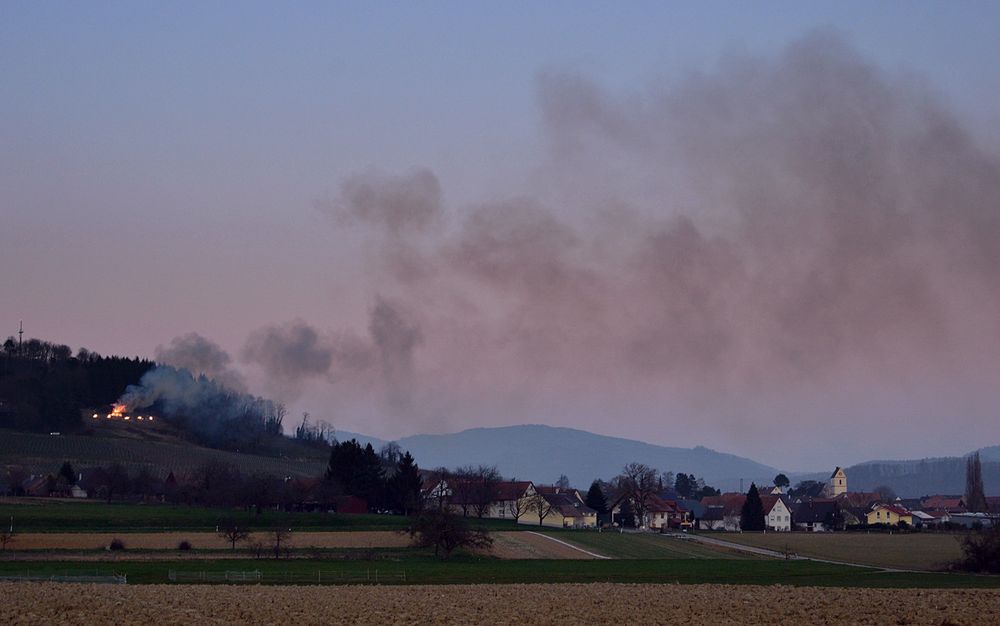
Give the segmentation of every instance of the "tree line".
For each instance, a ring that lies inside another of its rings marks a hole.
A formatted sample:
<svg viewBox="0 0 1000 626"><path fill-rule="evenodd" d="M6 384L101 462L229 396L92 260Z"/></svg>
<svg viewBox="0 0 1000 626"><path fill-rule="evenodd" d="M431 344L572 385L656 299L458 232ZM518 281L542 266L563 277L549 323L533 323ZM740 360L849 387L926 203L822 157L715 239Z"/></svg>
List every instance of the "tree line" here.
<svg viewBox="0 0 1000 626"><path fill-rule="evenodd" d="M13 337L9 337L0 348L0 426L24 430L45 431L68 429L80 426L85 408L111 405L128 385L137 381L154 366L153 362L141 358L106 357L82 347L74 356L69 346L32 338L20 345Z"/></svg>

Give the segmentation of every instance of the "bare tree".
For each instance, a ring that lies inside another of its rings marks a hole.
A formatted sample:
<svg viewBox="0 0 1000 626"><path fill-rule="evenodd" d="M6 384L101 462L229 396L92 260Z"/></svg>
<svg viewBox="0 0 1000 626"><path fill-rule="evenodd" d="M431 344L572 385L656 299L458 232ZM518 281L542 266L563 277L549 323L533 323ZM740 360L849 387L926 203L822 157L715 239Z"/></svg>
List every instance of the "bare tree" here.
<svg viewBox="0 0 1000 626"><path fill-rule="evenodd" d="M552 511L551 503L546 499L542 493L536 491L529 499L528 506L528 510L537 515L539 522L539 526L542 526L544 520Z"/></svg>
<svg viewBox="0 0 1000 626"><path fill-rule="evenodd" d="M239 526L233 519L226 519L219 527L218 536L224 539L231 544L231 548L234 552L236 543L244 541L248 539L250 534L247 528Z"/></svg>
<svg viewBox="0 0 1000 626"><path fill-rule="evenodd" d="M290 542L292 534L290 529L280 528L281 527L270 530L269 535L272 550L276 559L281 557L283 546L286 551L288 550L287 545Z"/></svg>
<svg viewBox="0 0 1000 626"><path fill-rule="evenodd" d="M0 551L5 551L8 544L14 541L16 537L16 534L11 528L0 530Z"/></svg>
<svg viewBox="0 0 1000 626"><path fill-rule="evenodd" d="M570 489L570 482L568 478L565 474L561 474L555 485L557 487L561 490L566 490Z"/></svg>
<svg viewBox="0 0 1000 626"><path fill-rule="evenodd" d="M505 504L505 510L514 520L516 524L520 518L524 516L532 510L531 505L531 500L532 496L524 496L509 500Z"/></svg>
<svg viewBox="0 0 1000 626"><path fill-rule="evenodd" d="M473 509L476 516L483 519L489 512L492 504L499 496L499 489L502 478L496 467L480 465L473 474Z"/></svg>
<svg viewBox="0 0 1000 626"><path fill-rule="evenodd" d="M416 547L433 547L435 556L442 560L447 560L454 550L463 547L475 549L485 549L492 546L492 539L485 528L473 527L462 517L439 511L430 510L423 513L415 519L408 531Z"/></svg>
<svg viewBox="0 0 1000 626"><path fill-rule="evenodd" d="M461 467L453 471L448 473L446 478L451 494L451 503L461 508L463 516L467 517L473 506L475 498L474 494L475 488L474 469L470 467Z"/></svg>
<svg viewBox="0 0 1000 626"><path fill-rule="evenodd" d="M636 516L637 526L645 526L647 513L650 500L657 493L659 485L658 471L641 463L629 463L623 468L623 472L615 480L616 491L630 501Z"/></svg>

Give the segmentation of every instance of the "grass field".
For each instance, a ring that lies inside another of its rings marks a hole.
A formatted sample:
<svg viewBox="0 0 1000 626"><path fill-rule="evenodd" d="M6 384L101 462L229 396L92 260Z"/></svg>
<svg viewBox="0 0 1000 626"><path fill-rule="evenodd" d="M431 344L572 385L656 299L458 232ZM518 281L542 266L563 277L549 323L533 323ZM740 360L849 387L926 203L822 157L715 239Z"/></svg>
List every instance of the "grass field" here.
<svg viewBox="0 0 1000 626"><path fill-rule="evenodd" d="M551 532L547 534L562 540L582 547L597 554L618 559L716 559L721 558L734 559L759 558L753 555L735 550L711 546L667 535L639 533L598 532L592 531L573 531L569 532Z"/></svg>
<svg viewBox="0 0 1000 626"><path fill-rule="evenodd" d="M783 551L787 549L798 555L881 567L920 570L935 570L960 557L960 536L947 534L925 533L899 534L875 533L842 533L726 533L708 536L731 542Z"/></svg>
<svg viewBox="0 0 1000 626"><path fill-rule="evenodd" d="M693 584L772 584L847 587L1000 588L1000 577L975 576L938 573L893 573L806 561L697 559L603 560L506 560L460 555L447 562L441 562L426 554L408 553L413 555L394 560L375 561L306 559L270 560L128 561L87 565L65 561L23 562L0 562L0 575L25 574L63 574L109 572L126 575L130 584L163 584L169 581L168 571L222 573L229 571L260 571L262 584L298 584L373 581L377 574L380 584L547 583L591 583L595 582Z"/></svg>
<svg viewBox="0 0 1000 626"><path fill-rule="evenodd" d="M407 527L409 520L403 516L380 515L342 515L326 513L293 513L265 510L258 515L241 510L178 505L114 503L41 499L7 499L0 507L0 521L5 525L12 523L16 532L153 532L190 530L206 532L213 532L223 519L231 518L253 529L263 529L280 526L296 530L327 531L361 531L400 530ZM521 530L526 528L508 520L482 520L483 525L493 530Z"/></svg>

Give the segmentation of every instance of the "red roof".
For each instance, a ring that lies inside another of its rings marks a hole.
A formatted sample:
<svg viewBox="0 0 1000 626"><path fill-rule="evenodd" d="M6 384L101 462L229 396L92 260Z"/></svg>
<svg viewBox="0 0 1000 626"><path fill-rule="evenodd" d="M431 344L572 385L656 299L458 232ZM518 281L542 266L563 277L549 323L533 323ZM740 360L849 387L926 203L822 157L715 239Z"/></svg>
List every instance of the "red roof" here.
<svg viewBox="0 0 1000 626"><path fill-rule="evenodd" d="M932 509L948 511L964 511L965 507L961 496L934 495L926 498L921 502L924 509Z"/></svg>
<svg viewBox="0 0 1000 626"><path fill-rule="evenodd" d="M523 497L528 489L532 484L531 481L506 481L498 484L496 495L496 500L503 501L509 501L518 500Z"/></svg>
<svg viewBox="0 0 1000 626"><path fill-rule="evenodd" d="M873 510L877 510L879 509L887 511L894 513L899 516L910 516L911 514L908 510L900 506L893 504L881 504L876 506Z"/></svg>

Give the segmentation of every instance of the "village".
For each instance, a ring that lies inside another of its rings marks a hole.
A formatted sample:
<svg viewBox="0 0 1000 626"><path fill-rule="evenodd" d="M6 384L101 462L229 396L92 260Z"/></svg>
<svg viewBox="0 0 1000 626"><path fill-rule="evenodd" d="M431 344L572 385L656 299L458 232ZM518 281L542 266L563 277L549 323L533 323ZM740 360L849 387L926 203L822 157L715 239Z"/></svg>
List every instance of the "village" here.
<svg viewBox="0 0 1000 626"><path fill-rule="evenodd" d="M697 530L701 531L828 532L851 529L976 529L1000 525L1000 497L985 497L987 511L970 511L962 495L930 495L919 498L887 498L879 492L850 491L845 471L837 466L817 497L789 495L787 485L751 486L747 493L727 493L704 496L700 500L680 497L671 486L655 492L624 491L604 501L604 493L595 501L593 490L585 494L569 486L536 485L530 481L501 481L491 488L494 495L487 503L471 479L448 480L431 476L424 486L425 507L446 509L460 515L512 520L519 524L571 529L630 529L657 532ZM760 523L742 519L748 502L755 494L760 502Z"/></svg>

